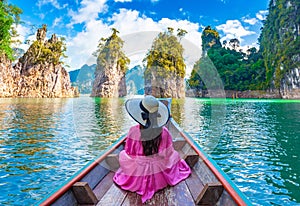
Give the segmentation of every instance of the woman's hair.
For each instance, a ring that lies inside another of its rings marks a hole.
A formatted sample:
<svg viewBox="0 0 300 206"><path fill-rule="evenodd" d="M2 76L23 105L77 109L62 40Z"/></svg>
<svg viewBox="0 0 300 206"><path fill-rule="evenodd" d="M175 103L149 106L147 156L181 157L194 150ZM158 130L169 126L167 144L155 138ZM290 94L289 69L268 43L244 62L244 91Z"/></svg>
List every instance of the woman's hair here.
<svg viewBox="0 0 300 206"><path fill-rule="evenodd" d="M162 127L156 128L147 128L141 125L140 127L142 144L143 148L144 155L148 156L151 155L158 153L159 145L161 141Z"/></svg>

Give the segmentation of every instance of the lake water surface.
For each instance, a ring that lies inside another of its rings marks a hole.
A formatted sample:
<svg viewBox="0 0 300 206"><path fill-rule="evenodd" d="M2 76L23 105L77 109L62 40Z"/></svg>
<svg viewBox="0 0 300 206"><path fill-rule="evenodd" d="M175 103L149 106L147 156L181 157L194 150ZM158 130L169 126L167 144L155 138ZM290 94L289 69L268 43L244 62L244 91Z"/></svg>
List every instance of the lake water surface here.
<svg viewBox="0 0 300 206"><path fill-rule="evenodd" d="M19 98L7 99L0 99L0 205L36 205L38 201L58 187L64 181L97 156L120 136L128 131L129 127L135 123L128 115L123 106L127 98L111 99L105 99L85 97L71 99L23 99ZM172 116L205 150L229 176L254 205L300 205L300 101L282 100L247 100L243 99L233 100L205 99L187 98L185 99L172 101Z"/></svg>

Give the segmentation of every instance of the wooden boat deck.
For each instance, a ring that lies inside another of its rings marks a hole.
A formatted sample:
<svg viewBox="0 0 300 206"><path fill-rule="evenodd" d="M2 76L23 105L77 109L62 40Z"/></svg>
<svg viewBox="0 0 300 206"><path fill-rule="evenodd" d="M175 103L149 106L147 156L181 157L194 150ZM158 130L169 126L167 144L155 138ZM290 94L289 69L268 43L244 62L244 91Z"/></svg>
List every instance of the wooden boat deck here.
<svg viewBox="0 0 300 206"><path fill-rule="evenodd" d="M95 201L91 200L85 200L80 205L90 205L105 206L109 205L122 206L138 206L177 205L181 206L202 205L216 205L217 203L221 205L236 205L234 201L226 196L228 195L223 186L211 172L202 161L199 161L199 157L184 140L176 140L174 144L175 149L180 153L181 157L185 159L192 169L192 174L185 180L174 186L169 186L166 188L157 192L152 198L143 204L141 200L141 196L133 192L123 190L113 182L113 176L116 173L110 170L94 188L92 194L87 194L89 193L80 191L78 195L82 197L76 197L77 201L81 198L83 199L89 196L95 196ZM105 161L112 167L118 167L117 159L117 155L112 155L108 161ZM74 191L74 185L73 187L73 193Z"/></svg>
<svg viewBox="0 0 300 206"><path fill-rule="evenodd" d="M191 167L192 173L188 178L174 186L170 186L159 191L149 200L142 205L141 196L135 193L123 190L116 185L113 181L113 177L116 171L119 167L118 155L120 151L124 149L124 144L125 136L120 138L116 143L109 148L106 152L77 174L61 188L41 202L40 206L46 206L50 205L59 206L73 206L77 205L84 206L90 205L105 206L142 206L146 205L157 206L172 206L176 205L180 206L191 205L218 205L216 206L252 205L247 199L233 184L220 169L219 170L210 158L205 154L199 148L188 135L181 130L174 120L171 119L167 126L173 138L173 144L174 148L187 163Z"/></svg>

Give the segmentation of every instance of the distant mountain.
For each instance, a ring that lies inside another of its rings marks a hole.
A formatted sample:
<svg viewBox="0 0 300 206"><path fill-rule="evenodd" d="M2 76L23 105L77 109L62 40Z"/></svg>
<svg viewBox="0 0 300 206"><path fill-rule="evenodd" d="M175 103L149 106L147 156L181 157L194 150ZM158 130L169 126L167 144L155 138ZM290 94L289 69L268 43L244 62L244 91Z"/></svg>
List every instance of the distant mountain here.
<svg viewBox="0 0 300 206"><path fill-rule="evenodd" d="M125 76L126 80L127 93L128 95L132 95L136 94L140 95L144 94L144 84L145 86L144 79L144 68L138 65L127 71Z"/></svg>
<svg viewBox="0 0 300 206"><path fill-rule="evenodd" d="M71 71L69 73L72 85L75 86L77 86L80 94L90 94L92 90L92 86L94 79L94 73L96 68L96 64L91 65L89 66L85 64L79 69Z"/></svg>
<svg viewBox="0 0 300 206"><path fill-rule="evenodd" d="M77 86L80 93L81 94L91 94L93 82L95 77L94 78L94 73L96 68L96 64L91 65L89 66L85 64L79 69L71 71L69 73L72 85ZM128 95L132 95L136 94L140 95L144 94L144 70L145 69L140 66L136 66L127 71L125 76L126 80L126 85L127 93Z"/></svg>

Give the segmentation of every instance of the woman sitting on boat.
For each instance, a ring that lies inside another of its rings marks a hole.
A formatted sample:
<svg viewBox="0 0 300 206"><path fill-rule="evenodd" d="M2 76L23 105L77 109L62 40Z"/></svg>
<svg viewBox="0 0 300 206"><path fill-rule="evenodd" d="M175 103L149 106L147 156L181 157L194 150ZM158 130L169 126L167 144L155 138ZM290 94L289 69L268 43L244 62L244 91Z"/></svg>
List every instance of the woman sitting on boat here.
<svg viewBox="0 0 300 206"><path fill-rule="evenodd" d="M125 150L121 151L119 157L120 167L113 178L114 182L122 188L122 189L134 192L142 196L142 203L152 198L155 193L169 185L173 186L185 179L191 174L191 170L185 161L181 159L177 151L173 148L171 135L165 126L171 116L168 107L154 97L149 95L141 99L130 99L125 102L125 107L130 116L139 124L130 128L126 138Z"/></svg>

